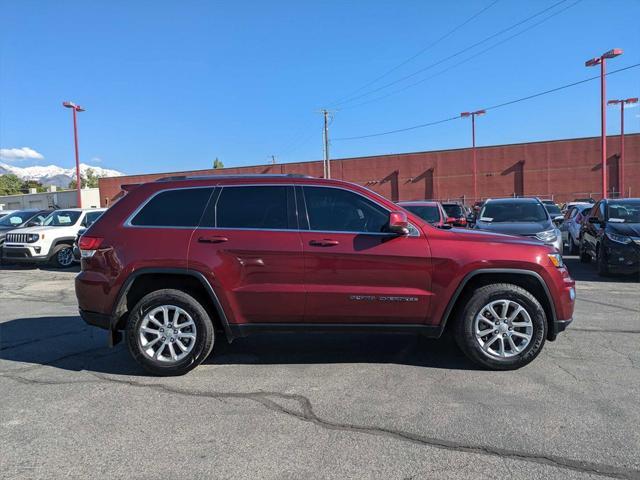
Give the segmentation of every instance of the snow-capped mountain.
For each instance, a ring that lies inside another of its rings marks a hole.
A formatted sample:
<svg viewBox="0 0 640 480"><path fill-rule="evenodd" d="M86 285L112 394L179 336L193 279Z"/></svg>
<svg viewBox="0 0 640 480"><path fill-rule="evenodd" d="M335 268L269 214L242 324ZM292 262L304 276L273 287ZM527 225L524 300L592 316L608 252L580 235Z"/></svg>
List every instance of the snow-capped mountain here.
<svg viewBox="0 0 640 480"><path fill-rule="evenodd" d="M14 174L23 180L35 180L45 185L55 185L65 189L75 176L75 168L65 169L56 165L41 166L19 167L0 162L0 175L5 174ZM87 169L91 169L97 177L106 177L121 176L125 174L115 170L103 168L98 166L92 166L81 163L80 168L81 175L86 176Z"/></svg>

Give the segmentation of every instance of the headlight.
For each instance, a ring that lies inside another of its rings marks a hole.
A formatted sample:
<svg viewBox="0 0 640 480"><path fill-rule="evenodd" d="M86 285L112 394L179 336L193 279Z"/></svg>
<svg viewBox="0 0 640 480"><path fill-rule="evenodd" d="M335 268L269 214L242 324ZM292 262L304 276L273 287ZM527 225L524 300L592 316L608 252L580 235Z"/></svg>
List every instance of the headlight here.
<svg viewBox="0 0 640 480"><path fill-rule="evenodd" d="M553 253L555 254L548 254L548 257L555 267L560 268L564 266L563 260L561 255L557 253Z"/></svg>
<svg viewBox="0 0 640 480"><path fill-rule="evenodd" d="M39 235L37 234L29 234L27 238L27 243L33 243L39 240Z"/></svg>
<svg viewBox="0 0 640 480"><path fill-rule="evenodd" d="M624 244L628 244L632 242L631 238L630 238L626 236L608 232L605 232L606 236L612 241L618 243Z"/></svg>
<svg viewBox="0 0 640 480"><path fill-rule="evenodd" d="M552 229L550 230L544 231L537 234L536 233L536 238L546 243L551 243L555 241L557 239L559 231L556 229Z"/></svg>

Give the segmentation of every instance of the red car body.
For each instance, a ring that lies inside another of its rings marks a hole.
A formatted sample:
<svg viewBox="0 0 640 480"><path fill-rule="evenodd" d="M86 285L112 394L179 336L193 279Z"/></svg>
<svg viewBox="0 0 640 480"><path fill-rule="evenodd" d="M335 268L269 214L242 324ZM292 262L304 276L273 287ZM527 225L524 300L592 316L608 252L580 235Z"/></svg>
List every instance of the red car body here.
<svg viewBox="0 0 640 480"><path fill-rule="evenodd" d="M213 308L229 341L256 331L333 330L366 328L381 330L418 331L432 337L439 337L465 290L496 282L508 281L525 287L536 295L545 310L549 324L547 338L552 340L572 321L574 282L564 267L557 268L549 259L551 248L529 239L462 229L439 229L409 213L408 220L416 229L412 235L366 234L343 232L319 232L302 229L277 231L212 228L168 228L134 227L126 223L135 210L157 192L170 189L209 186L255 185L328 186L356 192L392 212L398 209L394 203L360 186L339 181L282 176L220 177L161 181L137 186L110 208L83 236L80 247L91 251L92 256L82 256L82 269L75 282L80 311L86 323L110 330L112 343L116 342L136 299L150 289L179 285L199 285L203 301Z"/></svg>

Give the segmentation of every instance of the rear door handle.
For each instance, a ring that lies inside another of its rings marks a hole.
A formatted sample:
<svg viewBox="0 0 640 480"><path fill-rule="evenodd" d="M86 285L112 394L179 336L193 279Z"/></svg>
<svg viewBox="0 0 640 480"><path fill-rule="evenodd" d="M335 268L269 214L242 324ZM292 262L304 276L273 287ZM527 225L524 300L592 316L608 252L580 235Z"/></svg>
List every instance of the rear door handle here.
<svg viewBox="0 0 640 480"><path fill-rule="evenodd" d="M334 246L339 245L339 241L330 239L324 239L320 240L312 240L308 243L313 246Z"/></svg>
<svg viewBox="0 0 640 480"><path fill-rule="evenodd" d="M227 237L219 236L212 236L210 237L200 237L198 238L198 242L203 243L212 243L210 244L227 242L228 238Z"/></svg>

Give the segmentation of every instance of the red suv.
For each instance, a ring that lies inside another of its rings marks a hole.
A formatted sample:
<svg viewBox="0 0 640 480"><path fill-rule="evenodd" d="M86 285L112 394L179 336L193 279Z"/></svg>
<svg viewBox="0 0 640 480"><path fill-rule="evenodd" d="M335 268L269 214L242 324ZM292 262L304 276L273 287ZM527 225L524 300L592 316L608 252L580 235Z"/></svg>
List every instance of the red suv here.
<svg viewBox="0 0 640 480"><path fill-rule="evenodd" d="M110 208L80 239L82 271L75 280L81 316L88 324L108 329L111 346L119 341L124 330L131 355L148 371L162 375L181 375L206 360L216 341L223 337L229 340L259 332L336 332L355 331L414 332L437 338L448 328L467 356L484 367L502 370L518 368L535 359L546 340L551 340L571 322L575 297L574 283L557 252L537 240L459 229L441 230L366 188L345 182L290 175L222 176L205 177L174 177L143 185L123 186L129 193Z"/></svg>

